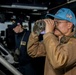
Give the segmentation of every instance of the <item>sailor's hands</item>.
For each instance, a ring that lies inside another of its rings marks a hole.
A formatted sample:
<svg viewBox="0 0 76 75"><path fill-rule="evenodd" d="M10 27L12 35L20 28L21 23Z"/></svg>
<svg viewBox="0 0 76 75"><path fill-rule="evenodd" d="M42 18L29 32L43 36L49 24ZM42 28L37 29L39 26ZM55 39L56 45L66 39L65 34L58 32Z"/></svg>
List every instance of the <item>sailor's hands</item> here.
<svg viewBox="0 0 76 75"><path fill-rule="evenodd" d="M54 24L54 20L50 19L44 19L44 20L46 24L45 29L45 33L51 32L52 33L53 33L55 25Z"/></svg>
<svg viewBox="0 0 76 75"><path fill-rule="evenodd" d="M41 20L37 20L34 25L33 30L34 33L38 35L43 31L45 31L45 33L52 32L53 32L55 25L54 24L54 20L50 19L43 19Z"/></svg>

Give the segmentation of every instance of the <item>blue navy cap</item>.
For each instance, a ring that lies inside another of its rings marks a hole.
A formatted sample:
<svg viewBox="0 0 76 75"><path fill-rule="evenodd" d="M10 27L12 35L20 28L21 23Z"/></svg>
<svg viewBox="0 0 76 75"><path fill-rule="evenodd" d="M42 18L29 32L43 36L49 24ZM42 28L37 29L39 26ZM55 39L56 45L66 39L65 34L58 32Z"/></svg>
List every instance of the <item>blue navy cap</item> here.
<svg viewBox="0 0 76 75"><path fill-rule="evenodd" d="M21 25L22 27L22 21L17 21L12 25L10 27L11 29L15 28L17 25Z"/></svg>
<svg viewBox="0 0 76 75"><path fill-rule="evenodd" d="M51 14L47 14L46 16L51 16L58 19L65 20L66 20L73 23L75 26L76 24L76 19L75 15L70 9L66 8L61 8L60 11L59 9L55 15Z"/></svg>

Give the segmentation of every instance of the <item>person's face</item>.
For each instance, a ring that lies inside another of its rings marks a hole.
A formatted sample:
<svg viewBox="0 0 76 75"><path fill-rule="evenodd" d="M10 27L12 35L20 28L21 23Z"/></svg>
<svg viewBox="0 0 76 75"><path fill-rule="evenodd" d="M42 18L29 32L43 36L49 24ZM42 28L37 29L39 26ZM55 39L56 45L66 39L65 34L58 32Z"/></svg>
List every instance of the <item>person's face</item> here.
<svg viewBox="0 0 76 75"><path fill-rule="evenodd" d="M20 31L21 26L19 25L18 25L14 28L13 29L15 33L19 33Z"/></svg>
<svg viewBox="0 0 76 75"><path fill-rule="evenodd" d="M54 33L56 36L62 36L62 33L65 35L69 32L69 29L70 29L70 25L68 21L65 21L65 20L54 19L54 24L55 24L55 26L57 27L55 28ZM63 32L61 33L61 32ZM57 28L57 29L56 28Z"/></svg>

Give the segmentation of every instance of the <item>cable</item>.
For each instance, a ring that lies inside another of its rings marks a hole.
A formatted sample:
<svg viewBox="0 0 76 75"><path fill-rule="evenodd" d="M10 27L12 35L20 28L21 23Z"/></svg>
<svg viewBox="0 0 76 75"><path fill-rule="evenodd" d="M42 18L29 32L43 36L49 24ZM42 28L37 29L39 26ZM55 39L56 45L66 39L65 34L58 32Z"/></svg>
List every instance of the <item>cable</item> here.
<svg viewBox="0 0 76 75"><path fill-rule="evenodd" d="M52 8L47 11L48 13L51 9L52 10L65 5L68 4L69 4L76 1L76 0L70 0L72 1L67 1L67 2L58 6Z"/></svg>

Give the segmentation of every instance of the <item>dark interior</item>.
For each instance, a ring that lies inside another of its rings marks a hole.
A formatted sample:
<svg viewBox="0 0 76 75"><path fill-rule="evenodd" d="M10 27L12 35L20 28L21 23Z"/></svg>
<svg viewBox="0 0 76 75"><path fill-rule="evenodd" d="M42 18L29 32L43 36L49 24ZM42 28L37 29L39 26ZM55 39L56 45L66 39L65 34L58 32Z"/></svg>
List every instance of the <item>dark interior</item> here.
<svg viewBox="0 0 76 75"><path fill-rule="evenodd" d="M42 19L46 17L44 16L48 13L50 13L54 14L59 8L63 7L67 7L71 9L76 15L76 0L0 0L0 22L3 23L7 21L9 21L12 16L12 15L16 15L18 17L22 19L22 21L26 20L29 21L29 28L31 31L31 23L39 19ZM45 59L46 58L43 57L35 59L33 63L38 75L43 75L44 67L44 63ZM6 73L6 75L13 75L11 74L9 73L11 72L7 71L6 67L5 69L1 63L0 66L1 67L0 70L2 70L0 73L0 75L5 75L4 73ZM1 36L5 36L4 32L6 31L2 31L0 35ZM12 46L11 45L7 48L11 48ZM41 36L40 36L41 38L43 37ZM0 42L2 40L1 38Z"/></svg>

